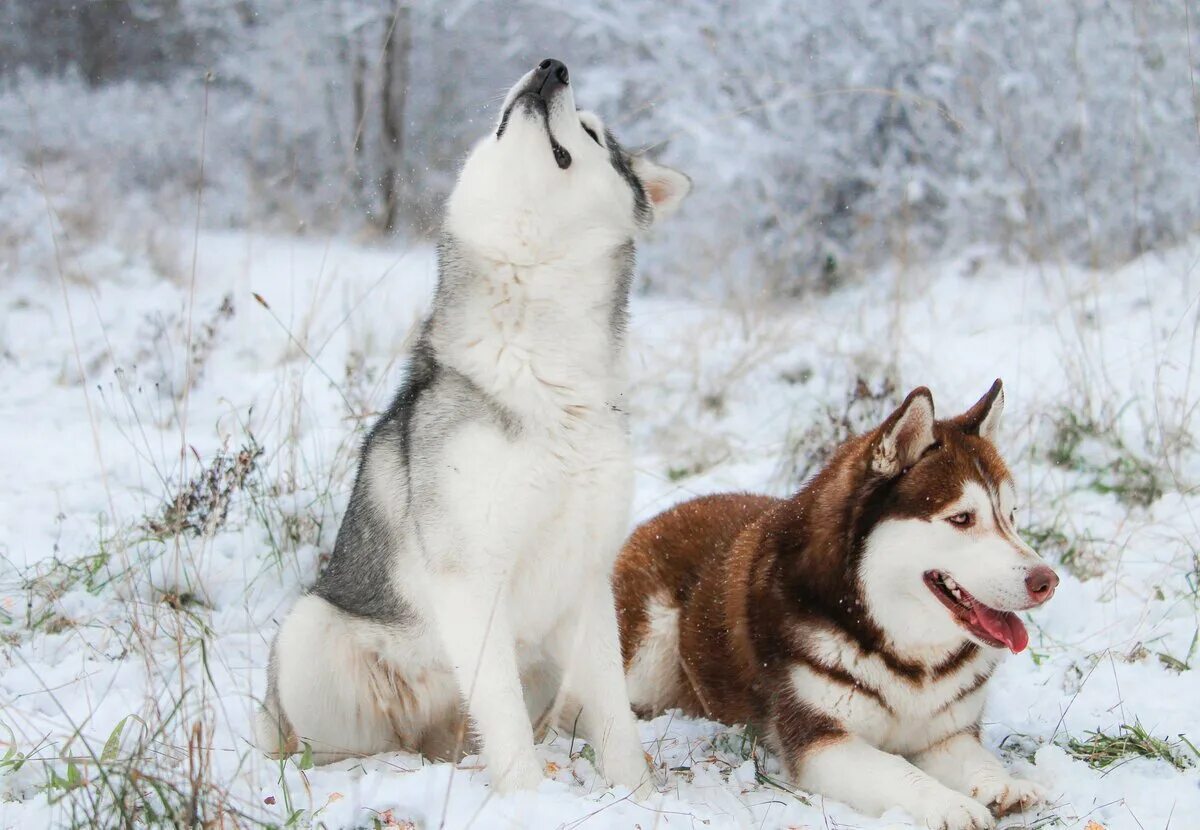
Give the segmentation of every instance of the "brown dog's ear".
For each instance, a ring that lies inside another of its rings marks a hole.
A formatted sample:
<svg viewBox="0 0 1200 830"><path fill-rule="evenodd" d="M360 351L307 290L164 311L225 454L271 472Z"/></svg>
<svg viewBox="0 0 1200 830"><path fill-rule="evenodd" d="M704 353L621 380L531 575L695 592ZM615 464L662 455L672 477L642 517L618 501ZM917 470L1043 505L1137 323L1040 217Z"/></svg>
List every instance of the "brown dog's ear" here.
<svg viewBox="0 0 1200 830"><path fill-rule="evenodd" d="M994 443L997 437L1000 419L1004 406L1004 396L1002 380L996 379L989 391L975 404L963 414L953 419L952 423L965 433L979 436Z"/></svg>
<svg viewBox="0 0 1200 830"><path fill-rule="evenodd" d="M870 465L873 472L888 477L897 475L915 463L936 441L934 434L934 407L931 392L925 387L919 387L911 392L897 410L886 419L881 427L872 449Z"/></svg>

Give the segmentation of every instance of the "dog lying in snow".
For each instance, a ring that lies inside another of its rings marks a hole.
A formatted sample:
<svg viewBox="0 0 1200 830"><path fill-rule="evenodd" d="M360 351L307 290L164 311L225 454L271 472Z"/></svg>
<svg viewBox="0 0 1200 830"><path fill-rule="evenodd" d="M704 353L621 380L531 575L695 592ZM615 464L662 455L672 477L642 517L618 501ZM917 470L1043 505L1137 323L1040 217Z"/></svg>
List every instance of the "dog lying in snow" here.
<svg viewBox="0 0 1200 830"><path fill-rule="evenodd" d="M1040 606L1052 596L1059 578L1013 530L1015 492L1011 476L994 443L1003 403L1002 382L998 382L965 414L938 422L929 390L919 387L879 427L842 445L821 472L789 500L742 494L715 495L683 503L638 528L620 555L614 580L629 690L634 709L647 716L673 707L695 716L759 726L797 785L874 815L901 806L927 827L951 830L994 827L991 809L1001 815L1041 800L1038 786L1012 777L980 743L980 721L988 680L1006 651L1022 652L1029 638L1017 612Z"/></svg>

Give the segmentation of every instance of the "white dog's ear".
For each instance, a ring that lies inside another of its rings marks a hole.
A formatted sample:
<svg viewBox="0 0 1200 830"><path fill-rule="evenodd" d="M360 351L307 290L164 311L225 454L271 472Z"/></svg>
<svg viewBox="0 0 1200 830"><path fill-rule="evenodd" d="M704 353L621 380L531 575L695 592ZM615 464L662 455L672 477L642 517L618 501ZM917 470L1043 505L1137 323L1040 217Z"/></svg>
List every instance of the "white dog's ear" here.
<svg viewBox="0 0 1200 830"><path fill-rule="evenodd" d="M656 163L641 155L632 157L632 168L642 183L653 212L653 220L657 222L671 215L691 190L691 178L676 170Z"/></svg>
<svg viewBox="0 0 1200 830"><path fill-rule="evenodd" d="M926 451L937 442L934 433L934 407L931 392L925 387L919 387L911 392L899 408L888 417L880 428L872 450L870 465L873 472L886 477L896 476L917 462Z"/></svg>
<svg viewBox="0 0 1200 830"><path fill-rule="evenodd" d="M954 423L967 434L974 434L994 443L998 435L999 424L1004 406L1004 395L1002 381L998 378L986 394L966 412L954 419Z"/></svg>

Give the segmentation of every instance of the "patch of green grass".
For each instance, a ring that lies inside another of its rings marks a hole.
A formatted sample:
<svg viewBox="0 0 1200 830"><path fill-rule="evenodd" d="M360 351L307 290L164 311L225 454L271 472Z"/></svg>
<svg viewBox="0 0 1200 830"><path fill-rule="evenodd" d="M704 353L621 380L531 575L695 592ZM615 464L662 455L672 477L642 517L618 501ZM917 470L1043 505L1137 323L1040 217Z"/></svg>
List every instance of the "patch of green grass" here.
<svg viewBox="0 0 1200 830"><path fill-rule="evenodd" d="M1053 433L1049 447L1045 451L1046 458L1054 465L1079 472L1087 477L1089 488L1100 493L1114 495L1123 505L1147 507L1164 494L1162 474L1154 464L1128 447L1114 428L1104 426L1063 407L1053 417Z"/></svg>
<svg viewBox="0 0 1200 830"><path fill-rule="evenodd" d="M1089 766L1099 770L1107 769L1120 762L1137 757L1165 761L1178 770L1183 770L1194 766L1200 753L1182 733L1175 742L1151 735L1137 720L1131 725L1122 723L1116 733L1088 732L1086 738L1070 738L1067 742L1065 748L1069 754L1086 762Z"/></svg>
<svg viewBox="0 0 1200 830"><path fill-rule="evenodd" d="M703 468L699 465L695 465L676 467L669 467L666 472L666 476L670 482L677 482L702 472Z"/></svg>
<svg viewBox="0 0 1200 830"><path fill-rule="evenodd" d="M1059 412L1054 421L1054 433L1052 443L1047 452L1047 457L1054 465L1074 468L1079 462L1079 451L1086 438L1097 434L1097 427L1090 421L1082 419L1074 412L1064 408Z"/></svg>
<svg viewBox="0 0 1200 830"><path fill-rule="evenodd" d="M0 724L7 733L8 741L4 744L5 748L4 754L0 758L0 774L14 773L20 770L27 760L28 754L18 751L15 733L5 724Z"/></svg>
<svg viewBox="0 0 1200 830"><path fill-rule="evenodd" d="M715 737L713 741L714 748L721 752L729 754L743 761L749 760L754 757L754 753L761 741L761 733L753 726L747 726L740 730L730 730L722 732Z"/></svg>
<svg viewBox="0 0 1200 830"><path fill-rule="evenodd" d="M250 813L251 805L236 802L221 784L210 779L205 743L207 730L199 720L192 723L183 746L175 744L183 713L178 701L157 726L150 726L137 715L129 715L116 724L100 749L84 741L83 751L52 761L46 759L46 783L42 786L49 801L58 805L59 826L74 828L117 827L125 828L236 827L266 827L262 819ZM141 724L139 731L127 728L131 722Z"/></svg>
<svg viewBox="0 0 1200 830"><path fill-rule="evenodd" d="M1165 667L1180 673L1193 669L1192 662L1200 645L1200 628L1198 628L1194 634L1186 655L1182 658L1177 657L1166 652L1157 652L1157 656L1161 664Z"/></svg>
<svg viewBox="0 0 1200 830"><path fill-rule="evenodd" d="M75 559L65 559L56 555L37 563L19 575L20 589L25 595L24 627L29 631L56 634L73 627L78 623L59 611L58 601L72 591L83 590L93 595L99 595L117 576L111 567L112 559L108 547L109 542L102 529L98 550ZM15 623L15 615L5 613L0 623ZM13 634L4 638L6 642L16 643L19 639Z"/></svg>
<svg viewBox="0 0 1200 830"><path fill-rule="evenodd" d="M811 802L805 794L767 772L765 768L767 755L761 732L751 724L740 730L728 730L720 733L713 740L713 748L721 753L733 756L737 763L730 762L726 759L717 759L729 764L730 770L748 760L753 762L756 782L788 794L803 803L811 806Z"/></svg>
<svg viewBox="0 0 1200 830"><path fill-rule="evenodd" d="M1200 552L1193 548L1191 568L1185 576L1185 580L1188 586L1190 592L1194 598L1200 599Z"/></svg>
<svg viewBox="0 0 1200 830"><path fill-rule="evenodd" d="M110 580L105 568L109 563L109 553L102 547L98 553L86 555L74 560L65 560L55 557L49 560L44 569L40 568L26 578L23 588L49 598L56 598L76 588L81 588L96 596Z"/></svg>
<svg viewBox="0 0 1200 830"><path fill-rule="evenodd" d="M1133 506L1148 506L1163 496L1164 490L1159 471L1144 459L1130 455L1125 455L1117 458L1107 466L1098 470L1091 486L1095 491L1106 494L1114 494L1121 503Z"/></svg>

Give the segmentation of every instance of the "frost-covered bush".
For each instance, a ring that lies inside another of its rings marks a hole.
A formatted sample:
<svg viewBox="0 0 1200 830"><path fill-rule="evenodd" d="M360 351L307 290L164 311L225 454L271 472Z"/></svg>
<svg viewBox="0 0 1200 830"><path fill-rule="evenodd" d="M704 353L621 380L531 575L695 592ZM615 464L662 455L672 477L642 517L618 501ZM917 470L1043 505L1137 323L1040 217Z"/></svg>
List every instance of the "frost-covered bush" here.
<svg viewBox="0 0 1200 830"><path fill-rule="evenodd" d="M630 0L586 3L521 0L495 4L332 0L318 4L268 0L93 0L89 3L44 0L58 15L34 15L24 3L0 12L0 145L26 168L37 156L87 179L95 193L151 193L160 209L185 213L195 196L202 125L206 141L204 219L207 224L430 229L460 157L491 121L506 86L537 59L553 54L571 64L580 102L602 113L627 143L649 145L695 178L695 193L680 219L663 228L645 273L653 286L676 290L794 293L836 283L885 258L915 259L985 244L1012 256L1104 264L1177 239L1200 228L1198 104L1191 79L1200 48L1189 49L1186 4L1100 3L1095 0L881 3L865 0L826 4ZM149 48L142 39L188 47Z"/></svg>

